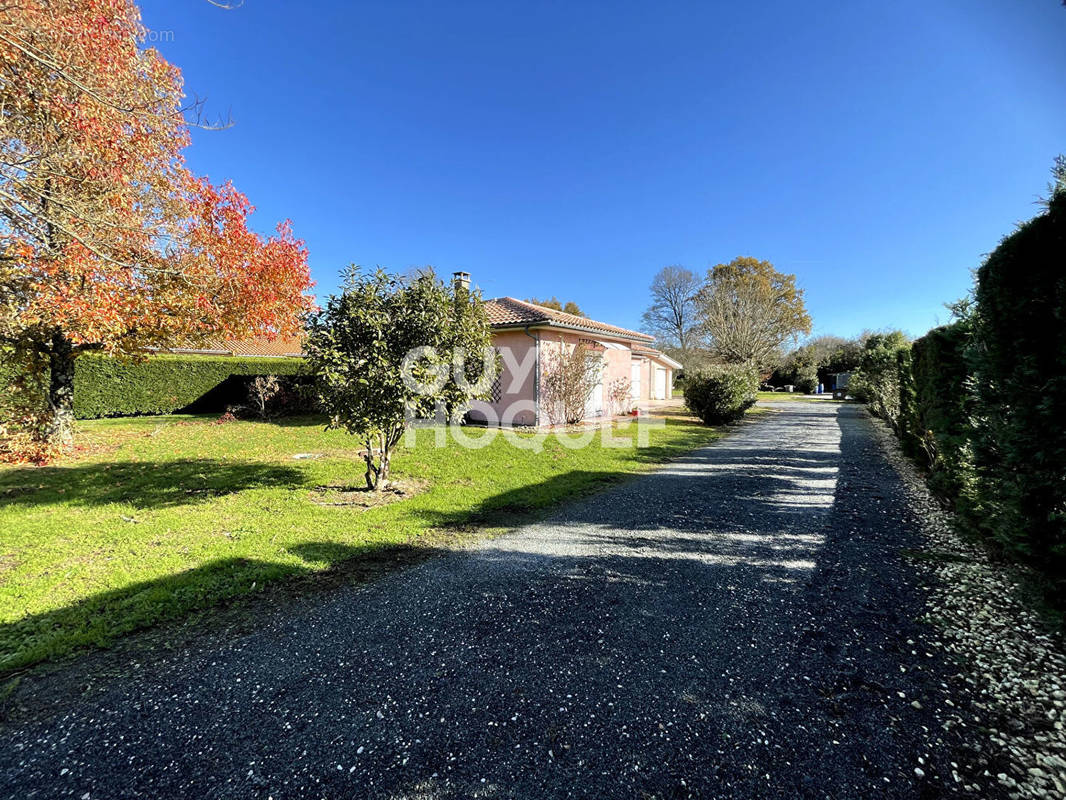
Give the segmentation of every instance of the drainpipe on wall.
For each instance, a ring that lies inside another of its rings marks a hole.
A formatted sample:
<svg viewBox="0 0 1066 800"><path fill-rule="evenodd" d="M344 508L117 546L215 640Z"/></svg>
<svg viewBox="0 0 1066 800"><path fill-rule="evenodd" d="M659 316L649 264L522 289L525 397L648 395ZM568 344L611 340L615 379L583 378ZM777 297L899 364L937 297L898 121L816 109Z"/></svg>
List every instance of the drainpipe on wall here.
<svg viewBox="0 0 1066 800"><path fill-rule="evenodd" d="M535 361L534 387L535 405L535 410L534 427L539 427L541 403L539 386L540 380L540 342L539 333L536 335L530 333L530 326L524 326L524 333L535 341L535 352L536 356Z"/></svg>

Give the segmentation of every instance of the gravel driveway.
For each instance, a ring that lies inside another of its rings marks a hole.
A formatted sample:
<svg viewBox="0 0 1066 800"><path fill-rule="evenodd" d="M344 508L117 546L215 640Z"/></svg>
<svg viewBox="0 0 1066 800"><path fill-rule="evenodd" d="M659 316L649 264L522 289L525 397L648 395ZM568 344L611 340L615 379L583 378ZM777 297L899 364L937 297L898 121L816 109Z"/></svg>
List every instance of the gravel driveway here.
<svg viewBox="0 0 1066 800"><path fill-rule="evenodd" d="M310 610L280 612L263 630L190 657L176 657L46 721L0 729L0 797L296 798L807 797L937 797L951 790L951 756L962 743L941 729L937 709L950 699L946 669L923 643L921 573L900 554L917 538L898 478L877 447L862 409L830 403L782 403L728 437L651 474L561 510L550 519L466 551L399 572L364 587L340 590Z"/></svg>

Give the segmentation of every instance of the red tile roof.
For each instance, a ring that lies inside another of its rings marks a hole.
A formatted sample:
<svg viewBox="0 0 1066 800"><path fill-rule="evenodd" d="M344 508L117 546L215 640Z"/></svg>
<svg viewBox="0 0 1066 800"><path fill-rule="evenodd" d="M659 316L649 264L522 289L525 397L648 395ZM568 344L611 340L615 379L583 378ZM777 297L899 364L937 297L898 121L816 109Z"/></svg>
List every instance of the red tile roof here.
<svg viewBox="0 0 1066 800"><path fill-rule="evenodd" d="M497 328L515 327L529 325L541 325L571 329L640 341L652 342L654 338L645 334L537 305L510 297L504 297L485 301L485 308L492 327Z"/></svg>
<svg viewBox="0 0 1066 800"><path fill-rule="evenodd" d="M641 355L649 355L653 356L658 355L663 355L662 352L654 348L639 344L634 344L631 348L634 353Z"/></svg>
<svg viewBox="0 0 1066 800"><path fill-rule="evenodd" d="M634 354L651 358L667 364L676 368L681 368L680 363L668 356L660 350L640 344L635 344L630 347Z"/></svg>
<svg viewBox="0 0 1066 800"><path fill-rule="evenodd" d="M219 355L243 357L302 357L302 338L292 337L279 337L271 341L263 338L247 340L208 340L191 346L169 348L168 351L174 353L185 353Z"/></svg>

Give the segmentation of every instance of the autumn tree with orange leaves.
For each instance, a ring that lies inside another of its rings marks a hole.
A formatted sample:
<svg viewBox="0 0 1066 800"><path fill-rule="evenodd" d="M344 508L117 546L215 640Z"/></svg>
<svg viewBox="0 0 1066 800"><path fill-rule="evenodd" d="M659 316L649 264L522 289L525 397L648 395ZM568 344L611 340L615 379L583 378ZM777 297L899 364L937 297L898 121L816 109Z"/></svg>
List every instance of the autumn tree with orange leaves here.
<svg viewBox="0 0 1066 800"><path fill-rule="evenodd" d="M0 0L0 347L31 381L43 382L47 403L38 431L39 438L54 445L69 445L73 434L73 379L75 358L88 351L140 358L147 347L192 343L207 337L275 336L295 333L311 303L306 250L285 221L266 239L247 227L252 205L233 185L215 186L188 171L181 152L190 142L190 107L183 104L182 73L148 46L137 6L130 0Z"/></svg>

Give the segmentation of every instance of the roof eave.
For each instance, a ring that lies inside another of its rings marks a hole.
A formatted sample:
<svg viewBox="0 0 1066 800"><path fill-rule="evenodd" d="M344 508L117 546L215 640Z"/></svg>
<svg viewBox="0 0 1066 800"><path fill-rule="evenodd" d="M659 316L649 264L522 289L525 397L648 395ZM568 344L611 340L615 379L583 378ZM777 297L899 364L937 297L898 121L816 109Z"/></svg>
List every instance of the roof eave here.
<svg viewBox="0 0 1066 800"><path fill-rule="evenodd" d="M616 338L639 342L649 342L654 341L654 337L646 336L635 332L625 333L618 331L608 331L545 319L535 321L499 323L493 323L489 326L495 330L506 330L532 328L549 328L574 331L609 338Z"/></svg>

